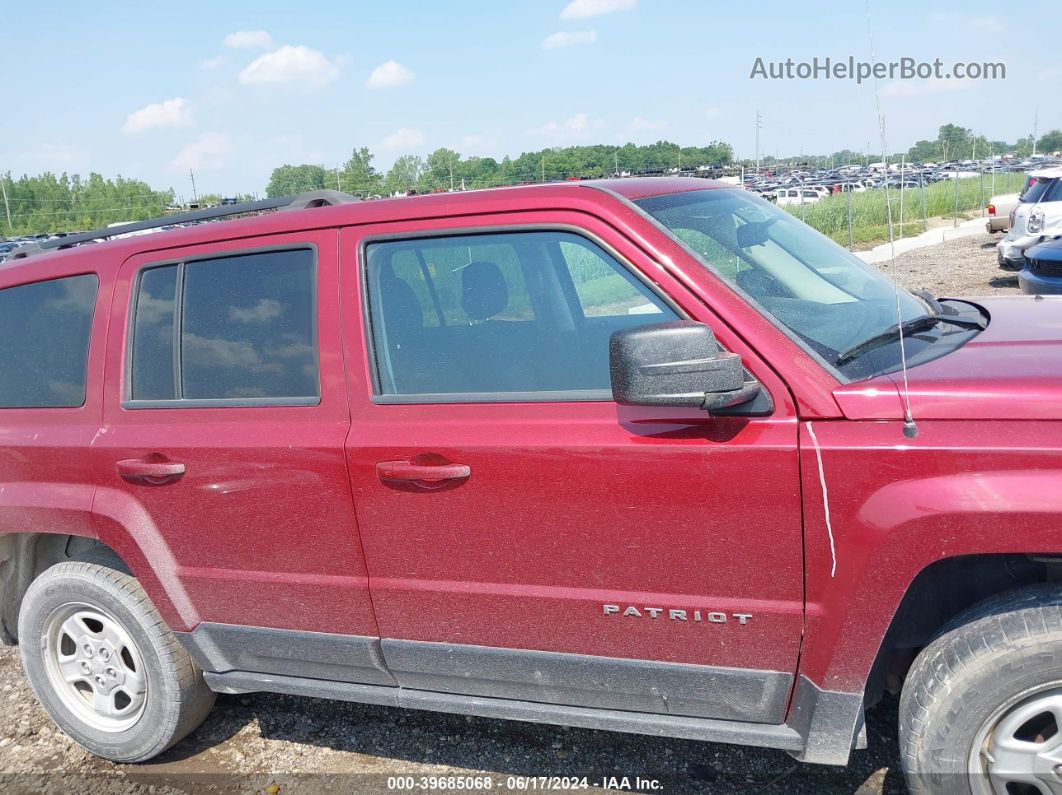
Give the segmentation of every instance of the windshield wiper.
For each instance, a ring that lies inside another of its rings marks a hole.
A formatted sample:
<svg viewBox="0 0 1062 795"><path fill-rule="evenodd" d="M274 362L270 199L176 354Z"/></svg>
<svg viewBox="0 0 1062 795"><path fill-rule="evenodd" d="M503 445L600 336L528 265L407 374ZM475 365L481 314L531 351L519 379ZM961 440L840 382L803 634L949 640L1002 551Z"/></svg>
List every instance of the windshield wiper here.
<svg viewBox="0 0 1062 795"><path fill-rule="evenodd" d="M967 328L983 329L983 325L978 321L942 315L922 315L894 325L839 354L834 361L834 365L840 365L872 349L896 340L901 336L905 337L911 334L930 329L938 323L946 323Z"/></svg>

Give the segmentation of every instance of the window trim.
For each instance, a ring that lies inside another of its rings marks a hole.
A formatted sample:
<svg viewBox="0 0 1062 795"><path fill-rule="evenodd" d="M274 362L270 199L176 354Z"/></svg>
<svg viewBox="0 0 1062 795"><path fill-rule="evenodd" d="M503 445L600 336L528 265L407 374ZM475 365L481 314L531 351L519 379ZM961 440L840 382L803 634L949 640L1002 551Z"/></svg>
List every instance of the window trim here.
<svg viewBox="0 0 1062 795"><path fill-rule="evenodd" d="M378 243L410 241L427 238L451 238L498 234L512 234L542 232L567 232L588 240L610 256L675 313L677 319L690 319L689 315L665 292L644 273L600 236L577 225L565 223L534 222L526 224L501 224L374 234L363 237L358 244L359 287L362 304L362 321L372 387L371 403L381 405L591 402L615 402L611 389L591 390L556 390L546 391L388 394L382 392L376 341L373 331L367 253L368 246Z"/></svg>
<svg viewBox="0 0 1062 795"><path fill-rule="evenodd" d="M222 250L138 264L133 278L126 327L121 408L130 410L153 409L291 407L319 406L322 399L319 335L319 250L314 242L279 245ZM136 313L142 277L146 271L164 267L176 266L178 270L176 279L173 326L174 342L172 348L175 390L179 395L181 388L181 367L183 363L180 342L183 314L184 265L191 263L251 255L286 252L306 249L311 252L311 296L313 360L316 372L316 395L297 397L230 398L193 399L180 397L173 399L133 399L132 394L133 351Z"/></svg>
<svg viewBox="0 0 1062 795"><path fill-rule="evenodd" d="M42 410L51 411L64 410L68 411L84 409L88 403L89 395L90 366L93 341L95 334L96 316L100 306L100 288L103 283L99 273L93 270L73 272L47 278L21 282L0 287L0 291L30 286L85 276L93 276L96 281L92 310L89 317L89 325L87 339L85 344L83 390L82 400L78 405L46 406L8 406L0 405L0 411L33 411Z"/></svg>

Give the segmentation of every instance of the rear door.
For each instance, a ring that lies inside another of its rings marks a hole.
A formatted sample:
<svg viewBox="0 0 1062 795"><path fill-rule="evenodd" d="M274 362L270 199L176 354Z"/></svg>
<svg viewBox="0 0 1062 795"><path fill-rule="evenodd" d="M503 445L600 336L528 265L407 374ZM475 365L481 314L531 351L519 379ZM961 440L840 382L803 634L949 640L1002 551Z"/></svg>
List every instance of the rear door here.
<svg viewBox="0 0 1062 795"><path fill-rule="evenodd" d="M612 227L582 214L551 211L439 224L404 223L344 230L341 244L352 419L348 459L386 663L402 686L560 704L780 723L797 658L802 616L801 530L794 409L784 386L731 333L719 330L771 393L774 408L766 417L710 417L699 411L621 407L610 399L607 340L615 329L687 316L717 322L676 282Z"/></svg>
<svg viewBox="0 0 1062 795"><path fill-rule="evenodd" d="M326 230L199 246L135 256L123 264L116 285L111 316L103 428L93 444L99 485L95 508L107 533L131 535L174 606L168 618L175 629L196 630L188 643L208 656L207 667L358 681L392 682L375 667L375 628L342 448L349 427L339 333L336 232Z"/></svg>

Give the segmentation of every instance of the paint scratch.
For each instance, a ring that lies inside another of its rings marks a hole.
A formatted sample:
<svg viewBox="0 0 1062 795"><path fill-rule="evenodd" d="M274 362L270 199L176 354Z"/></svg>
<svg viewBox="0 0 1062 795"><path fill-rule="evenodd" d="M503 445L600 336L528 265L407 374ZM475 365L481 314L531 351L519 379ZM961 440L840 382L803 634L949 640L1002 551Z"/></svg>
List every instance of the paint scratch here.
<svg viewBox="0 0 1062 795"><path fill-rule="evenodd" d="M815 451L822 494L825 522L828 534L832 561L831 578L836 576L837 559L834 536L831 521L827 486L825 478L821 451L810 420L806 424Z"/></svg>

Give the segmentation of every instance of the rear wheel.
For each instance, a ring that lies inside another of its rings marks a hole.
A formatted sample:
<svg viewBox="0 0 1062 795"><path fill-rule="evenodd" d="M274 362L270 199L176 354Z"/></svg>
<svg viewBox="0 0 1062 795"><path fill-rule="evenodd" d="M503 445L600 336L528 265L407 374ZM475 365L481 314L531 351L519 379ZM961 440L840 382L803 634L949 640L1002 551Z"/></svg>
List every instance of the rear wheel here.
<svg viewBox="0 0 1062 795"><path fill-rule="evenodd" d="M167 749L199 725L213 705L214 695L204 683L202 674L163 621L138 582L130 574L104 562L65 562L51 567L34 580L23 599L19 621L19 634L24 670L39 701L59 727L94 754L119 762L144 761Z"/></svg>
<svg viewBox="0 0 1062 795"><path fill-rule="evenodd" d="M1062 795L1062 593L1056 585L1038 586L995 597L960 617L920 653L908 674L900 704L901 753L910 788L915 793L969 793L1003 795Z"/></svg>

